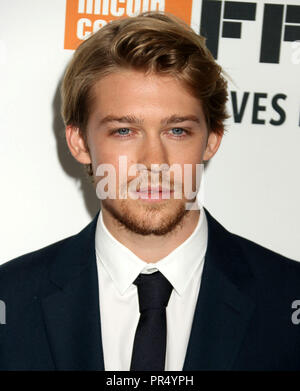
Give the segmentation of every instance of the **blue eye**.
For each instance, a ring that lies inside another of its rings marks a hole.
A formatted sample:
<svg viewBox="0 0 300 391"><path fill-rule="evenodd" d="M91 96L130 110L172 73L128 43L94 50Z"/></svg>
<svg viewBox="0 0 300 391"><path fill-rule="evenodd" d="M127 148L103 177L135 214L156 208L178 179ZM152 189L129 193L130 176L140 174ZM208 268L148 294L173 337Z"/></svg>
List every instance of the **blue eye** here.
<svg viewBox="0 0 300 391"><path fill-rule="evenodd" d="M174 138L184 138L186 137L188 132L185 129L181 128L172 128L171 131L173 132L173 136L177 136ZM183 132L185 133L182 133Z"/></svg>
<svg viewBox="0 0 300 391"><path fill-rule="evenodd" d="M179 129L180 132L185 131L181 128L172 128L171 130L173 131L174 130L178 131ZM175 134L179 135L178 134L177 131Z"/></svg>
<svg viewBox="0 0 300 391"><path fill-rule="evenodd" d="M120 128L116 129L111 133L117 136L118 137L130 137L130 134L127 133L131 130L128 128Z"/></svg>
<svg viewBox="0 0 300 391"><path fill-rule="evenodd" d="M125 135L129 134L127 133L122 132L125 130L126 132L130 130L131 129L125 128L121 128L116 130L118 131L117 132L121 135Z"/></svg>

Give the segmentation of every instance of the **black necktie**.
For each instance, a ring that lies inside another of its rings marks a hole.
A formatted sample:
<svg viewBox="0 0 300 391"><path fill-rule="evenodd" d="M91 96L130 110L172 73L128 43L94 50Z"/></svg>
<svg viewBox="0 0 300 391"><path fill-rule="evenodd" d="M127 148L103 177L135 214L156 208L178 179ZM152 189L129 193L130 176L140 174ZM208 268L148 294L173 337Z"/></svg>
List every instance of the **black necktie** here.
<svg viewBox="0 0 300 391"><path fill-rule="evenodd" d="M157 271L150 274L140 274L133 283L137 286L138 292L140 316L135 335L132 354L130 371L142 371L146 370L155 371L164 371L165 363L167 326L166 323L166 309L173 287L169 281L165 278L161 272Z"/></svg>

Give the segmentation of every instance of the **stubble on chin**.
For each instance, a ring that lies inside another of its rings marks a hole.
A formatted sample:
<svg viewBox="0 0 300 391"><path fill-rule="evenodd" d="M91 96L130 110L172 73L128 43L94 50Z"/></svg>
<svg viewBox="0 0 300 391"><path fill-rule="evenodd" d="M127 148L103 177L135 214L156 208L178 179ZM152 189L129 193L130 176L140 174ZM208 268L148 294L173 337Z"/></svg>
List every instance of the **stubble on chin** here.
<svg viewBox="0 0 300 391"><path fill-rule="evenodd" d="M128 230L137 234L145 236L147 235L166 236L173 234L179 229L181 229L185 218L190 211L186 209L184 200L171 201L167 203L158 203L150 205L141 205L142 201L134 200L118 200L118 202L106 202L106 200L102 200L101 205L102 208L107 210L112 217L119 228Z"/></svg>

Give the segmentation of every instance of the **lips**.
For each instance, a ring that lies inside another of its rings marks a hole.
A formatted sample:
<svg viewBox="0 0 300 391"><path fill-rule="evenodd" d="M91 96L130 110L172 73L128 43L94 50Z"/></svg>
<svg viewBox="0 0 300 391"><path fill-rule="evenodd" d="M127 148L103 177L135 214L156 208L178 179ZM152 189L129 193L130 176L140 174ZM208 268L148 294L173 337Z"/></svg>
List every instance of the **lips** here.
<svg viewBox="0 0 300 391"><path fill-rule="evenodd" d="M168 192L172 192L172 190L166 188L158 187L152 187L152 189L151 186L150 186L146 188L142 188L136 192L143 193L150 193L151 191L155 193L159 193L157 192L163 193Z"/></svg>

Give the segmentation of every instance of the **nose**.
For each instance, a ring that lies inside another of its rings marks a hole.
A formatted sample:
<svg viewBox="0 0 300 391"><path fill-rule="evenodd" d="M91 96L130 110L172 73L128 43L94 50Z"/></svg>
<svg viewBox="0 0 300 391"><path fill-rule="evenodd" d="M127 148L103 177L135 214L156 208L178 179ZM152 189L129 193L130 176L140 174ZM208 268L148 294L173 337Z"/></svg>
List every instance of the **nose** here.
<svg viewBox="0 0 300 391"><path fill-rule="evenodd" d="M165 164L169 165L169 159L168 152L161 138L160 134L149 134L143 138L142 144L139 144L139 148L137 152L137 163L142 164L151 172L151 165L154 164L158 166L152 168L153 171L161 171L160 165Z"/></svg>

